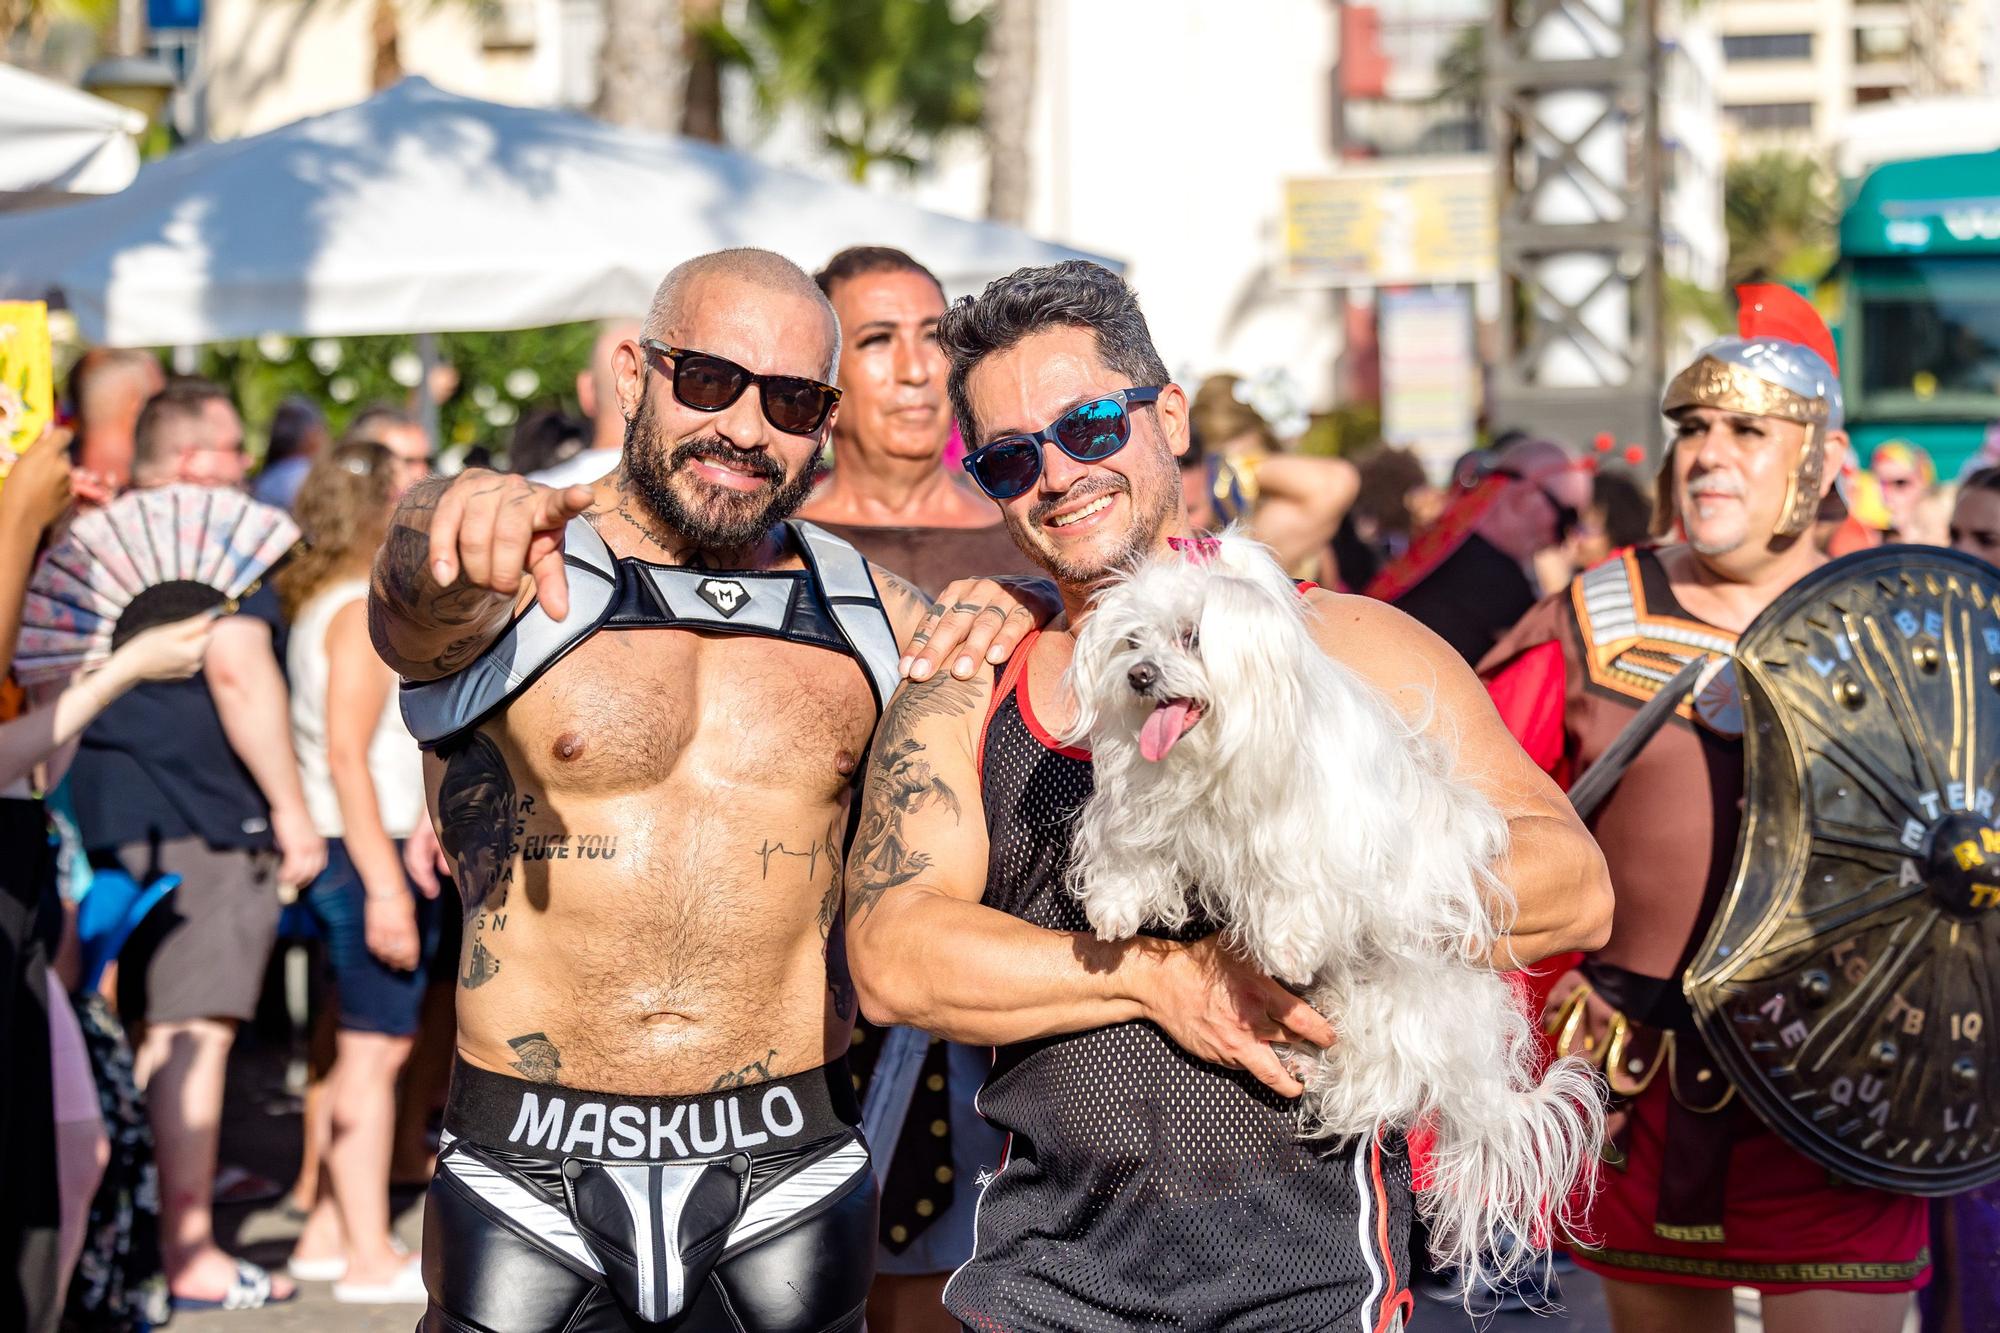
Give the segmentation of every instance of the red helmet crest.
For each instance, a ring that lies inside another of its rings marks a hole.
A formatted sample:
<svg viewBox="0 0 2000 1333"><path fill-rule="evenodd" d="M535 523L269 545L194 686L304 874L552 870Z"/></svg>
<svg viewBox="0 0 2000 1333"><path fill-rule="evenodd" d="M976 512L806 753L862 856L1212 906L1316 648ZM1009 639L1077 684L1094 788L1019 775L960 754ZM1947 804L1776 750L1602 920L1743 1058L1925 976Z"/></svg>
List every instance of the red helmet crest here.
<svg viewBox="0 0 2000 1333"><path fill-rule="evenodd" d="M1806 299L1791 288L1780 284L1748 284L1735 289L1739 301L1738 332L1745 339L1779 339L1804 346L1818 354L1836 375L1839 370L1834 341L1826 323Z"/></svg>

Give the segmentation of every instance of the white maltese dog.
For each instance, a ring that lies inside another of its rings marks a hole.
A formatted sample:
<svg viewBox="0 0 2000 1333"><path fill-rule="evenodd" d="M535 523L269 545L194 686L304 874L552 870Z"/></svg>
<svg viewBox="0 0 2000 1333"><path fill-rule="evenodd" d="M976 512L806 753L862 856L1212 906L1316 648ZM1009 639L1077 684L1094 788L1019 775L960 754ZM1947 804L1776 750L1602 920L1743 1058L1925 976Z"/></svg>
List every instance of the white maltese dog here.
<svg viewBox="0 0 2000 1333"><path fill-rule="evenodd" d="M1262 546L1234 535L1179 544L1190 554L1150 562L1100 594L1079 634L1067 680L1080 710L1070 740L1091 746L1096 791L1078 816L1071 883L1100 939L1126 939L1149 921L1178 929L1197 908L1243 953L1329 1018L1340 1036L1332 1048L1293 1062L1306 1088L1301 1121L1308 1136L1347 1139L1428 1124L1435 1132L1430 1187L1417 1196L1439 1260L1460 1267L1470 1293L1480 1281L1504 1281L1546 1251L1595 1157L1604 1119L1594 1074L1580 1059L1559 1060L1536 1081L1536 1045L1522 1004L1486 961L1510 922L1513 900L1491 869L1508 845L1507 823L1483 793L1453 774L1451 750L1399 715L1375 688L1314 643L1304 598Z"/></svg>

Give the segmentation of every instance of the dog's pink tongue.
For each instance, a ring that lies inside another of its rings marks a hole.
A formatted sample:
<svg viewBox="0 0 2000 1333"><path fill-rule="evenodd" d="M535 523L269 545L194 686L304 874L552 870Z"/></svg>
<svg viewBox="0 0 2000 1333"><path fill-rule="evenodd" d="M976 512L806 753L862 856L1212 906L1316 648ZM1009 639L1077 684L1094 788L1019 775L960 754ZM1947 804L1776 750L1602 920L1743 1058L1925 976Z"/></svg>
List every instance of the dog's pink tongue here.
<svg viewBox="0 0 2000 1333"><path fill-rule="evenodd" d="M1158 705L1143 724L1139 736L1139 746L1143 757L1150 762L1157 762L1164 758L1171 749L1200 716L1190 701L1185 699L1173 699Z"/></svg>

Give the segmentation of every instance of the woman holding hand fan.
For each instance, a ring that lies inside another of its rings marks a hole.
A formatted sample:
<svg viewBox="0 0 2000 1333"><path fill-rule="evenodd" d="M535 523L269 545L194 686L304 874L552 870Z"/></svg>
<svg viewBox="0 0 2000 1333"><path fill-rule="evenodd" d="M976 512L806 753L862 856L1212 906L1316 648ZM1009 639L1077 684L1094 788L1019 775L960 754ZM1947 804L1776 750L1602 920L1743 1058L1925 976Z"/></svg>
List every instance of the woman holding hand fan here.
<svg viewBox="0 0 2000 1333"><path fill-rule="evenodd" d="M323 1156L325 1178L288 1268L297 1279L334 1281L334 1298L349 1303L424 1303L425 1293L416 1261L398 1248L390 1232L388 1198L396 1080L411 1048L438 930L435 882L422 894L406 875L401 847L425 821L421 756L392 700L395 678L371 646L366 621L367 574L400 491L396 459L383 445L353 442L316 461L293 502L306 546L276 577L292 629L288 653L294 738L310 813L328 845L328 866L306 897L324 930L339 1000L334 1064L325 1078L332 1130Z"/></svg>
<svg viewBox="0 0 2000 1333"><path fill-rule="evenodd" d="M186 678L200 668L213 627L213 615L203 614L136 633L86 675L49 678L28 697L8 678L0 721L0 931L9 965L0 979L0 1061L10 1074L0 1081L0 1129L14 1150L0 1167L0 1313L30 1331L55 1328L80 1250L107 1143L82 1029L53 965L65 927L47 818L39 793L58 781L82 729L116 699L141 681ZM47 430L9 469L0 496L0 661L12 661L30 575L44 532L67 512L73 492L66 433ZM51 1246L43 1219L53 1214L59 1224Z"/></svg>

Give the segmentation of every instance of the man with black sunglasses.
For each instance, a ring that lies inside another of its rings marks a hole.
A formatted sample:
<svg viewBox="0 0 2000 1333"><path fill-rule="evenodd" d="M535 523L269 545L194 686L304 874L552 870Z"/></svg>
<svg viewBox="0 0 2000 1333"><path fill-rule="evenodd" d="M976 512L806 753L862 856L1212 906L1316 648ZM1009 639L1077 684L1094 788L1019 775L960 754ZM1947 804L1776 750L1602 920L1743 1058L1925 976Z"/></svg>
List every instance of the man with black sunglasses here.
<svg viewBox="0 0 2000 1333"><path fill-rule="evenodd" d="M1336 1040L1325 1017L1231 952L1205 924L1107 945L1095 938L1067 881L1073 820L1094 790L1090 755L1060 743L1076 713L1063 679L1075 641L1067 629L1029 635L1001 673L905 682L879 732L847 876L855 979L869 1017L997 1047L979 1109L1010 1136L1009 1154L981 1194L973 1255L946 1287L946 1307L969 1329L1038 1333L1105 1328L1398 1329L1409 1312L1407 1237L1412 1203L1408 1163L1395 1138L1347 1146L1302 1140L1294 1102L1303 1089L1270 1044ZM939 332L971 476L996 502L1019 547L1057 578L1072 628L1088 615L1092 593L1136 560L1168 554L1189 532L1175 459L1188 448L1188 398L1169 378L1132 294L1114 273L1078 261L1015 273L946 313ZM1604 938L1611 900L1601 858L1561 794L1506 734L1478 682L1444 643L1378 601L1305 591L1321 648L1375 684L1417 723L1453 737L1462 770L1508 817L1513 846L1497 872L1518 900L1507 963Z"/></svg>
<svg viewBox="0 0 2000 1333"><path fill-rule="evenodd" d="M596 485L554 489L480 470L416 486L400 506L375 571L369 612L377 649L403 675L402 712L423 747L433 817L468 911L458 990L458 1058L425 1219L426 1330L826 1330L859 1328L873 1266L877 1194L844 1057L856 1010L845 966L840 872L855 773L906 651L915 674L1009 648L1034 622L1023 595L984 583L959 583L934 607L830 534L788 519L806 496L835 411L839 329L825 298L798 267L770 252L736 249L688 261L666 276L638 335L616 347L614 385L627 425L621 465Z"/></svg>
<svg viewBox="0 0 2000 1333"><path fill-rule="evenodd" d="M1432 529L1419 536L1403 558L1383 571L1366 592L1390 603L1447 641L1470 664L1477 663L1541 596L1534 569L1537 555L1563 545L1591 500L1591 476L1556 443L1533 438L1518 437L1475 461L1453 504Z"/></svg>

